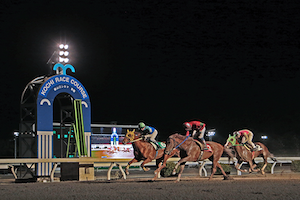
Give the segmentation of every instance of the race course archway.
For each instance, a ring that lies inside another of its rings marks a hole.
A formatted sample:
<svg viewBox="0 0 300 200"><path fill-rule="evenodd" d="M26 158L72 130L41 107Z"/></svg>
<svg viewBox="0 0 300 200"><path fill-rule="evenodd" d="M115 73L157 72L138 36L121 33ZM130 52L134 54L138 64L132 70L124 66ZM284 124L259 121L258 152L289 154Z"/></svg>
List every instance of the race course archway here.
<svg viewBox="0 0 300 200"><path fill-rule="evenodd" d="M90 149L91 123L91 108L89 96L86 90L82 84L78 80L71 76L67 75L54 75L45 80L39 90L36 103L37 108L37 112L36 116L37 120L36 128L37 132L37 157L42 159L51 158L53 157L53 106L54 100L57 95L61 93L67 93L71 95L74 99L82 99L82 111L83 115L84 131L86 144L88 151L88 156L91 156ZM37 176L49 176L52 168L52 163L38 163L37 170Z"/></svg>

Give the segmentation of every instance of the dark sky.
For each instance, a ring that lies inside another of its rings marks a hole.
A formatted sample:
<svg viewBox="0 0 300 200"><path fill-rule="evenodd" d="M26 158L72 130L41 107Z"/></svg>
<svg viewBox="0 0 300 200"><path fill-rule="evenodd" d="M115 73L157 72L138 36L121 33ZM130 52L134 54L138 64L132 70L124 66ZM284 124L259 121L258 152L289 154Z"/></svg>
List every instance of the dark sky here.
<svg viewBox="0 0 300 200"><path fill-rule="evenodd" d="M161 139L177 131L183 132L182 123L187 120L198 119L207 124L207 128L216 128L217 132L215 139L224 143L229 133L240 129L247 128L253 131L257 140L263 133L272 138L299 136L300 98L299 92L300 80L300 13L300 3L293 3L285 1L251 1L247 3L234 1L115 1L108 0L94 1L41 1L7 0L0 3L1 85L1 134L5 137L18 127L21 94L27 83L37 76L48 74L50 69L46 64L59 42L67 42L70 47L70 55L71 63L76 70L76 74L68 73L82 82L89 93L92 105L92 123L109 123L116 120L119 124L136 124L141 120L159 129Z"/></svg>

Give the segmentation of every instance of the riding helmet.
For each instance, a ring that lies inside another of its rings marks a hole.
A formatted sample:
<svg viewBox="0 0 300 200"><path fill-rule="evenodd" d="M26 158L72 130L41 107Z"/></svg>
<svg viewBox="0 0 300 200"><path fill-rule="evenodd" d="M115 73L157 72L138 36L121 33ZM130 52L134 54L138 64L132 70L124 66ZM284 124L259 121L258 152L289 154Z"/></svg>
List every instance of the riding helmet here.
<svg viewBox="0 0 300 200"><path fill-rule="evenodd" d="M145 125L143 122L142 123L141 121L138 125L139 130L140 129L146 126Z"/></svg>

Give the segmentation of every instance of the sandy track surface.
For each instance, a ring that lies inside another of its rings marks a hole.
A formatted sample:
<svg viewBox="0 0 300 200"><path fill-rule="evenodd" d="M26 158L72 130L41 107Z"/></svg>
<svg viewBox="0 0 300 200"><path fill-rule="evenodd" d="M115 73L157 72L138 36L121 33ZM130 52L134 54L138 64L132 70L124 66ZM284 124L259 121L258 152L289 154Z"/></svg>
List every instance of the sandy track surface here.
<svg viewBox="0 0 300 200"><path fill-rule="evenodd" d="M60 182L52 182L42 183L38 182L32 183L14 183L11 179L0 182L0 191L1 199L88 199L110 199L114 200L123 199L188 199L275 199L299 199L300 193L300 174L295 173L284 174L252 175L232 176L235 180L223 180L222 176L215 176L212 181L208 181L207 177L201 178L193 176L189 176L183 177L179 183L175 183L176 177L162 178L155 182L150 182L148 178L121 179L108 181L100 180L85 182L70 181Z"/></svg>

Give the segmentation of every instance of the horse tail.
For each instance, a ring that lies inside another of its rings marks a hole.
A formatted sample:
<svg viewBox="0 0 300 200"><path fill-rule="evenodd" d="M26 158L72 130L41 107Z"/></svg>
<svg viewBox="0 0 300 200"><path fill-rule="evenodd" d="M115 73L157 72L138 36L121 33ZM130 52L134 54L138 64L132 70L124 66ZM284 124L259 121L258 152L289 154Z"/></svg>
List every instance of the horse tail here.
<svg viewBox="0 0 300 200"><path fill-rule="evenodd" d="M267 157L271 158L272 161L277 162L277 160L273 154L269 152L269 156Z"/></svg>

